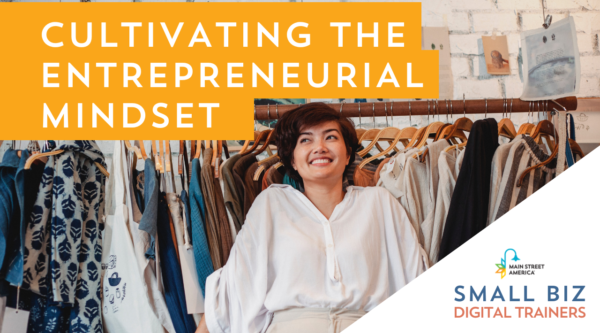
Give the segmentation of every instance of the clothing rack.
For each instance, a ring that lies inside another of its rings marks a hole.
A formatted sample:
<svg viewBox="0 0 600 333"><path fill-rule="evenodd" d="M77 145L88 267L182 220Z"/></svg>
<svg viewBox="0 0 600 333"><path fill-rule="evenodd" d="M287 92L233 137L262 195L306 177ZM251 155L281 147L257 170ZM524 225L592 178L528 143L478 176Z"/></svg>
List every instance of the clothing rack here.
<svg viewBox="0 0 600 333"><path fill-rule="evenodd" d="M564 110L550 100L536 101L523 101L518 98L501 99L459 100L428 100L352 103L326 103L331 107L342 112L345 117L373 117L421 115L449 115L460 116L464 114L478 114L512 112L527 112L550 111L554 109ZM276 120L286 112L298 107L300 105L256 105L255 110L255 120ZM569 111L577 110L578 98L573 96L555 100Z"/></svg>

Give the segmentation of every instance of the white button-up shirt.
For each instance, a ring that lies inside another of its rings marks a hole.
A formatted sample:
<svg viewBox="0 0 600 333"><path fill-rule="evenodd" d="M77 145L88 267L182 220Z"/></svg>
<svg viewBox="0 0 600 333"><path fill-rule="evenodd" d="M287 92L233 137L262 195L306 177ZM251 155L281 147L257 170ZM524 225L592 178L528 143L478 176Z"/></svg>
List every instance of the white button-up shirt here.
<svg viewBox="0 0 600 333"><path fill-rule="evenodd" d="M419 244L414 230L398 201L385 188L349 186L342 202L337 206L328 220L305 195L288 185L272 185L256 198L238 235L226 265L208 277L206 285L205 315L208 328L211 333L229 332L250 333L266 331L274 312L292 308L342 308L352 310L370 311L420 274L426 269L426 254Z"/></svg>

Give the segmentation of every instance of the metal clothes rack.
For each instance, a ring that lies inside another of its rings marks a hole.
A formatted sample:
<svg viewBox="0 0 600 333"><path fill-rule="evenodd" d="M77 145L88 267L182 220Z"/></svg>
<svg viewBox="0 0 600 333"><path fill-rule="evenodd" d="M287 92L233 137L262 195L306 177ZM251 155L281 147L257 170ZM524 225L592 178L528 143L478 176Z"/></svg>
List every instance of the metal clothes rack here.
<svg viewBox="0 0 600 333"><path fill-rule="evenodd" d="M563 110L549 100L529 102L515 98L501 99L461 100L426 100L383 102L347 103L326 103L335 110L341 110L343 116L350 117L374 117L421 115L453 115L497 113L510 112L512 102L512 112L524 112L551 111L553 107ZM256 105L255 110L255 120L276 120L286 112L298 107L300 105ZM569 111L577 110L578 101L577 97L568 97L555 100Z"/></svg>

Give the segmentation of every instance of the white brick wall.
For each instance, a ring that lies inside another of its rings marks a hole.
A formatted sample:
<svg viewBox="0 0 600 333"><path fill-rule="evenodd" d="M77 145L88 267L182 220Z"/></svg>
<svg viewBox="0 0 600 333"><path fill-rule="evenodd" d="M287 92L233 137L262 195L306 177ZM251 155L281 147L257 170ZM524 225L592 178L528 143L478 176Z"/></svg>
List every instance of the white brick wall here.
<svg viewBox="0 0 600 333"><path fill-rule="evenodd" d="M493 12L489 13L473 13L473 28L475 32L484 32L491 33L495 27L499 32L507 33L508 32L517 31L517 16L512 12L500 13Z"/></svg>
<svg viewBox="0 0 600 333"><path fill-rule="evenodd" d="M444 16L449 27L453 72L455 76L454 97L458 99L464 94L469 98L519 97L523 86L520 80L517 60L520 32L540 28L543 22L542 0L439 0L437 1L423 1L422 6L424 13L423 26L444 26ZM577 39L581 60L582 83L578 97L600 97L600 52L598 44L600 32L600 0L546 0L546 13L552 15L554 22L573 15L577 29ZM507 35L510 57L511 75L498 76L488 75L484 64L481 35L491 35L495 27L499 35ZM466 77L465 65L471 67ZM448 14L448 5L452 14ZM454 22L457 18L461 22ZM468 20L464 20L465 14Z"/></svg>

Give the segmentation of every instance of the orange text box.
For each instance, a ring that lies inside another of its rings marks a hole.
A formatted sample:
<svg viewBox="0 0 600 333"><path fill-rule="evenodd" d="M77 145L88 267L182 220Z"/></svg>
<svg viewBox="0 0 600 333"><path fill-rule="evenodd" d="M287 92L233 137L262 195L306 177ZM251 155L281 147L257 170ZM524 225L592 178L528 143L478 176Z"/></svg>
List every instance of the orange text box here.
<svg viewBox="0 0 600 333"><path fill-rule="evenodd" d="M0 132L3 139L27 140L34 139L248 139L253 137L253 98L332 98L352 96L363 98L438 98L438 51L421 51L421 5L417 3L87 3L1 3L0 8L0 44L2 48L0 65L1 113Z"/></svg>

